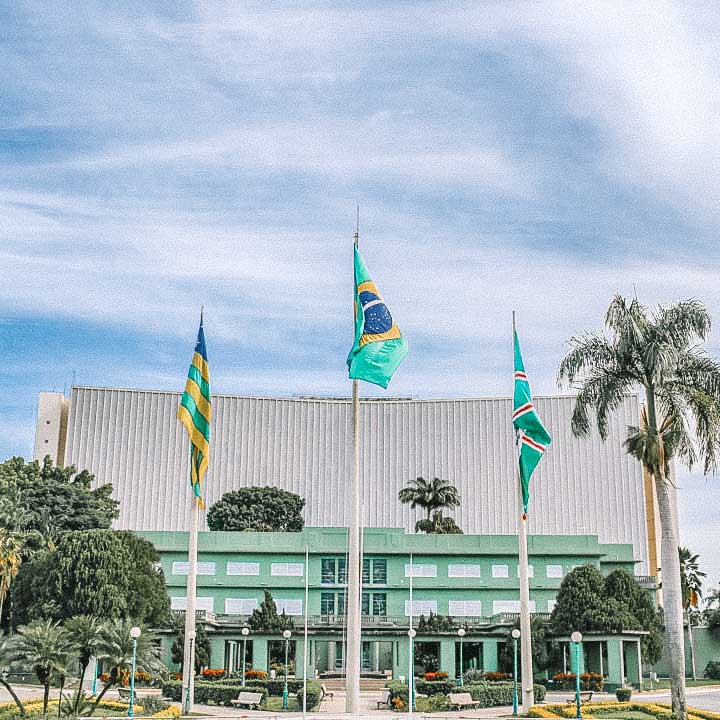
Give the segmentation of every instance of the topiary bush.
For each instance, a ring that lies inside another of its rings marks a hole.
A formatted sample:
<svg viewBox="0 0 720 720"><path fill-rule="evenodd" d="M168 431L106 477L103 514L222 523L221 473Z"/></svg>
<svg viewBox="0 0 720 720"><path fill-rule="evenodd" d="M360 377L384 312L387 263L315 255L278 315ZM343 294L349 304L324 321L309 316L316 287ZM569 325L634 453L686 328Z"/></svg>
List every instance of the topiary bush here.
<svg viewBox="0 0 720 720"><path fill-rule="evenodd" d="M513 683L504 682L480 683L463 686L462 691L470 693L473 699L480 702L480 707L491 707L507 705L512 705L513 701ZM534 700L535 704L544 700L546 691L543 685L533 684Z"/></svg>
<svg viewBox="0 0 720 720"><path fill-rule="evenodd" d="M307 703L306 707L308 711L312 710L318 706L322 697L322 689L320 683L313 681L307 681ZM302 709L303 703L303 688L301 683L300 687L297 691L297 699L299 707Z"/></svg>
<svg viewBox="0 0 720 720"><path fill-rule="evenodd" d="M195 682L194 701L200 704L213 704L230 707L232 706L232 700L236 699L239 693L243 691L261 693L263 697L263 705L268 695L267 689L261 686L254 685L250 686L232 685L227 685L220 682ZM180 681L171 680L163 683L163 695L179 702L182 694L182 685Z"/></svg>
<svg viewBox="0 0 720 720"><path fill-rule="evenodd" d="M434 694L425 701L425 707L428 712L440 712L447 711L451 709L449 698L443 694Z"/></svg>
<svg viewBox="0 0 720 720"><path fill-rule="evenodd" d="M720 680L720 660L709 661L706 667L704 673L705 677L709 679Z"/></svg>
<svg viewBox="0 0 720 720"><path fill-rule="evenodd" d="M617 697L618 702L628 702L632 695L632 688L626 687L618 687L615 691L616 699Z"/></svg>
<svg viewBox="0 0 720 720"><path fill-rule="evenodd" d="M418 693L430 696L441 694L442 695L446 695L455 690L457 686L455 682L450 680L437 680L433 681L421 680L416 680L415 687L416 694Z"/></svg>

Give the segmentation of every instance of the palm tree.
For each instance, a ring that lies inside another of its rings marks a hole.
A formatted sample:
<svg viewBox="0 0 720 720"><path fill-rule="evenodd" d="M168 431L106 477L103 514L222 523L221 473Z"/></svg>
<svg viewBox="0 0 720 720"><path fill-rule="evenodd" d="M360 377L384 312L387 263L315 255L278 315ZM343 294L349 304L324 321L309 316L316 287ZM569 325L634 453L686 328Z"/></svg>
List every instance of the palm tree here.
<svg viewBox="0 0 720 720"><path fill-rule="evenodd" d="M698 555L692 555L689 549L681 546L678 550L679 555L682 597L682 603L688 626L688 635L691 658L691 663L693 680L696 680L696 671L691 608L697 609L702 595L702 578L706 577L706 573L699 570Z"/></svg>
<svg viewBox="0 0 720 720"><path fill-rule="evenodd" d="M104 638L105 623L96 617L88 615L80 615L73 617L66 621L65 628L70 636L74 641L78 649L80 666L79 685L81 689L91 657L96 656L103 644Z"/></svg>
<svg viewBox="0 0 720 720"><path fill-rule="evenodd" d="M0 683L8 692L13 699L17 706L21 717L26 717L26 711L24 705L14 690L9 683L7 678L13 665L18 658L17 641L17 636L14 637L4 636L0 638Z"/></svg>
<svg viewBox="0 0 720 720"><path fill-rule="evenodd" d="M715 467L720 439L720 366L698 347L698 342L704 340L710 328L709 314L700 302L693 300L680 302L651 312L636 299L628 303L623 297L615 295L604 319L610 338L601 333L570 339L571 349L560 364L558 380L565 379L578 390L571 426L575 435L586 436L590 429L589 410L595 410L597 428L602 438L606 439L610 414L622 403L626 394L640 388L644 391L645 401L640 427L627 428L626 450L641 463L654 482L659 511L661 531L661 557L666 634L671 668L672 710L680 720L686 720L684 643L681 578L669 476L673 458L679 458L689 466L701 459L706 474Z"/></svg>
<svg viewBox="0 0 720 720"><path fill-rule="evenodd" d="M2 621L2 613L4 601L10 587L12 581L18 573L22 562L22 555L24 544L23 538L21 534L5 527L0 527L0 624Z"/></svg>
<svg viewBox="0 0 720 720"><path fill-rule="evenodd" d="M106 692L112 687L128 677L132 670L133 642L130 631L134 623L129 620L116 620L105 627L102 641L98 650L98 656L108 668L108 678L94 702L90 715L94 713ZM136 656L136 671L144 671L152 674L165 668L160 659L160 650L155 633L144 629L137 641Z"/></svg>
<svg viewBox="0 0 720 720"><path fill-rule="evenodd" d="M51 680L54 674L64 675L71 657L76 649L70 637L59 623L48 620L34 622L18 629L18 634L20 638L18 646L18 654L23 663L32 667L40 683L44 686L43 707L43 718L46 718Z"/></svg>
<svg viewBox="0 0 720 720"><path fill-rule="evenodd" d="M421 507L427 514L426 520L430 521L432 512L439 511L442 520L442 509L459 506L461 501L457 488L448 481L437 478L427 482L422 476L410 482L410 485L401 489L398 494L398 499L405 504L409 503L411 508ZM416 524L416 533L418 530L418 524Z"/></svg>

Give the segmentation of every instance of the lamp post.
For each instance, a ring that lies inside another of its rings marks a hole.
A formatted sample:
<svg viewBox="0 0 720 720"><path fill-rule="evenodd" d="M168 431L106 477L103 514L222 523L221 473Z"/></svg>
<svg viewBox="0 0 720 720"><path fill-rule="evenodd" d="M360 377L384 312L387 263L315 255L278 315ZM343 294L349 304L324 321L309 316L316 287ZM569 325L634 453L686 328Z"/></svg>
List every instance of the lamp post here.
<svg viewBox="0 0 720 720"><path fill-rule="evenodd" d="M514 628L511 633L513 641L513 716L518 717L518 686L517 682L518 668L518 640L521 634L519 629Z"/></svg>
<svg viewBox="0 0 720 720"><path fill-rule="evenodd" d="M578 631L574 631L571 636L571 640L575 646L575 663L576 685L576 718L582 718L580 696L580 653L582 638L582 634Z"/></svg>
<svg viewBox="0 0 720 720"><path fill-rule="evenodd" d="M194 696L195 655L195 648L196 630L192 630L188 633L189 645L189 663L190 667L187 674L188 682L188 686L187 691L184 696L183 710L183 714L188 715L191 713L192 708L192 704L191 700Z"/></svg>
<svg viewBox="0 0 720 720"><path fill-rule="evenodd" d="M244 627L240 630L243 637L243 645L242 668L242 672L243 686L245 685L246 679L246 648L247 638L250 631L248 627Z"/></svg>
<svg viewBox="0 0 720 720"><path fill-rule="evenodd" d="M414 639L417 633L414 628L410 627L408 631L409 643L409 676L408 680L409 698L409 712L412 712L415 708L415 694L414 671Z"/></svg>
<svg viewBox="0 0 720 720"><path fill-rule="evenodd" d="M288 691L288 656L289 640L291 636L291 631L287 629L283 631L282 635L285 640L285 650L284 679L284 684L282 700L282 709L287 710L288 708L288 700L289 696Z"/></svg>
<svg viewBox="0 0 720 720"><path fill-rule="evenodd" d="M133 641L132 658L132 665L130 681L130 695L127 717L133 717L134 692L136 665L137 641L141 634L141 629L135 625L130 631L130 635Z"/></svg>
<svg viewBox="0 0 720 720"><path fill-rule="evenodd" d="M460 674L458 680L458 684L463 687L464 684L464 673L463 650L463 641L466 631L464 628L459 628L457 632L460 639Z"/></svg>

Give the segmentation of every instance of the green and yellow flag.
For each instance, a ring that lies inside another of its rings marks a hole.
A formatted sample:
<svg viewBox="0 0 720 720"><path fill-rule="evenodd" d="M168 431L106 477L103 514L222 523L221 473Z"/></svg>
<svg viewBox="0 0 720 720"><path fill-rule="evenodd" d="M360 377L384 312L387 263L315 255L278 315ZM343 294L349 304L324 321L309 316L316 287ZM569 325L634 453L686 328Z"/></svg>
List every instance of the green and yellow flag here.
<svg viewBox="0 0 720 720"><path fill-rule="evenodd" d="M407 344L369 275L356 246L354 252L355 306L355 341L347 359L350 378L365 381L387 388L391 378L408 352Z"/></svg>
<svg viewBox="0 0 720 720"><path fill-rule="evenodd" d="M514 338L514 398L512 419L519 446L519 471L522 491L523 507L526 514L529 500L529 484L531 475L542 457L546 448L551 443L551 438L541 421L534 407L529 384L522 357L517 332L513 330Z"/></svg>
<svg viewBox="0 0 720 720"><path fill-rule="evenodd" d="M211 411L211 399L209 381L209 373L202 315L195 350L188 373L188 377L177 416L187 430L191 444L191 483L194 494L203 509L202 480L208 466Z"/></svg>

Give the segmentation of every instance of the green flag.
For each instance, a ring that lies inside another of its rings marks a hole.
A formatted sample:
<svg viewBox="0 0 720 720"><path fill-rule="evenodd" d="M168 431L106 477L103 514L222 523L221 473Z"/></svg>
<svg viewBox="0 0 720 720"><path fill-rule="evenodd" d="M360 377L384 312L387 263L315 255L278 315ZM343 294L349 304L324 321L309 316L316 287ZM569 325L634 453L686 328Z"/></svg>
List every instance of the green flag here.
<svg viewBox="0 0 720 720"><path fill-rule="evenodd" d="M407 344L369 275L356 246L354 252L355 302L355 340L347 359L350 378L366 381L387 388L390 380L407 353Z"/></svg>
<svg viewBox="0 0 720 720"><path fill-rule="evenodd" d="M522 358L517 332L514 330L514 393L513 414L512 418L519 445L519 471L522 490L523 504L524 511L527 512L529 497L529 484L531 475L542 457L546 447L551 443L551 438L538 416L533 403L529 384Z"/></svg>

